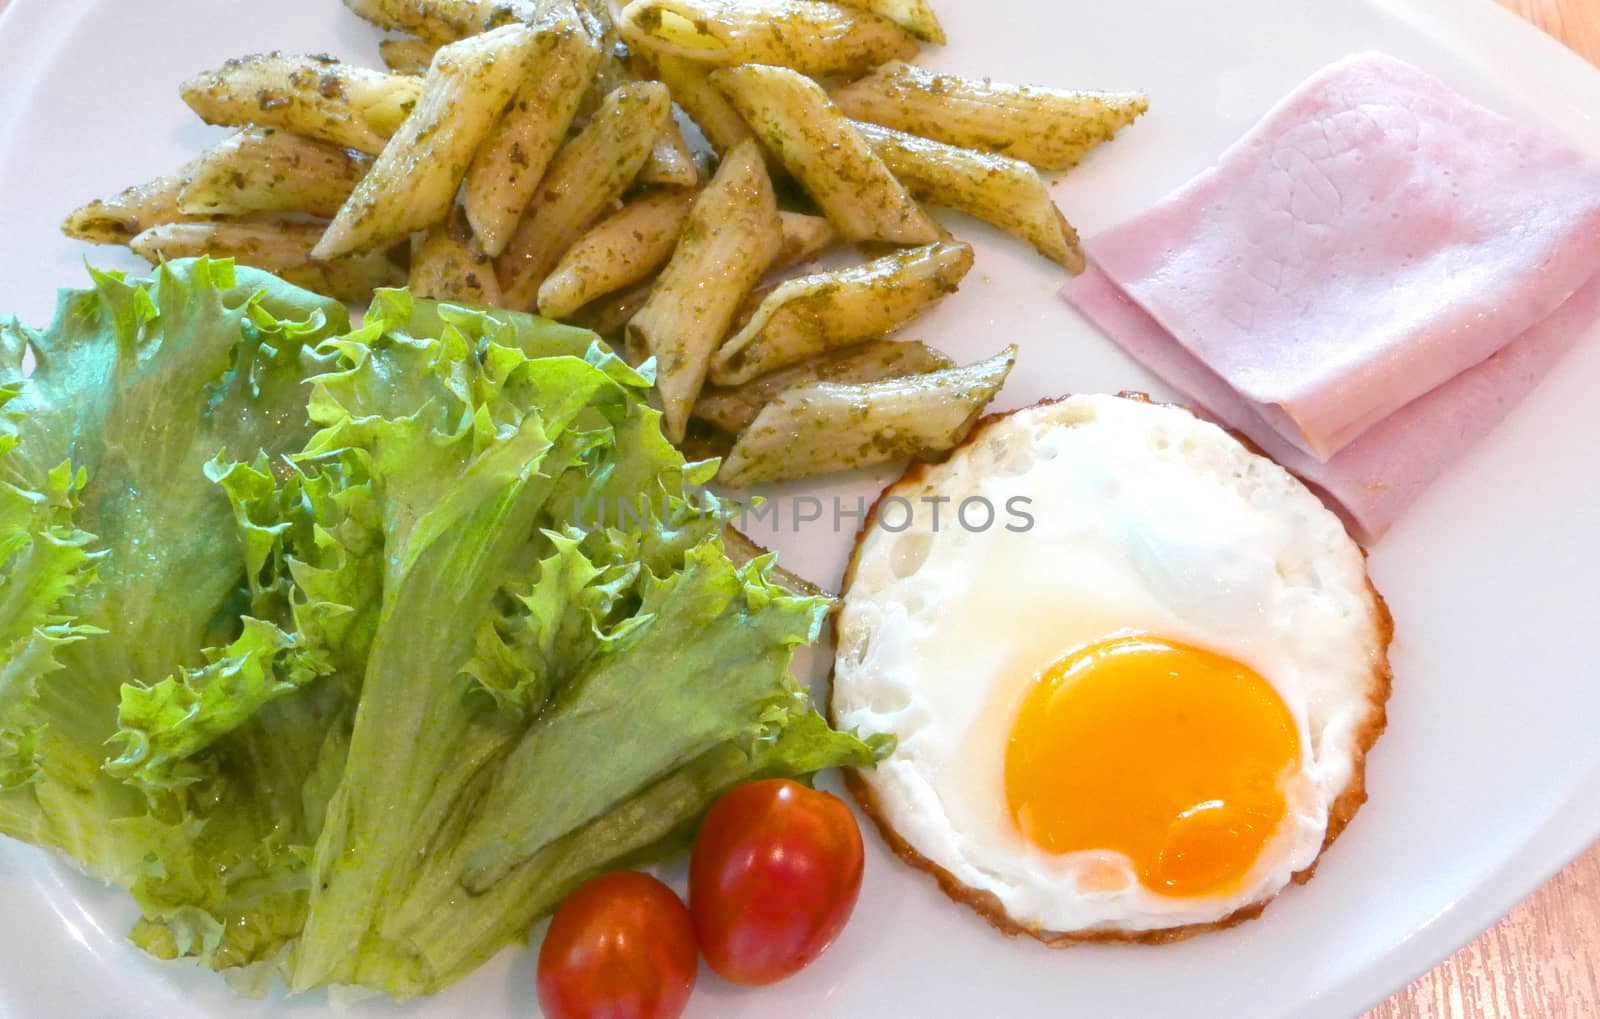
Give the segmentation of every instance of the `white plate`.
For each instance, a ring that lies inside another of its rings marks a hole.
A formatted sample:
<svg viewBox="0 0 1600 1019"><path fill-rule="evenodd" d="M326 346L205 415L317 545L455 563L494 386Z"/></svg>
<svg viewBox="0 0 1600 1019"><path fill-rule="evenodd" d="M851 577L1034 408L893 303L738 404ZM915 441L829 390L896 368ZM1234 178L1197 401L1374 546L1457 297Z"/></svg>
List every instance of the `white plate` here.
<svg viewBox="0 0 1600 1019"><path fill-rule="evenodd" d="M1397 620L1390 730L1370 759L1369 803L1306 887L1291 889L1257 922L1169 947L1084 947L1061 953L1001 938L888 855L872 836L864 898L843 938L816 966L781 986L747 993L705 978L691 1011L698 1016L889 1015L1346 1016L1379 999L1481 930L1600 833L1600 683L1595 683L1596 620L1600 620L1600 475L1594 450L1593 395L1600 387L1600 342L1590 342L1408 515L1371 555L1371 569ZM1536 109L1600 154L1600 73L1485 0L1317 3L1313 0L1150 0L1070 4L1047 0L946 0L940 5L953 45L927 55L940 68L1062 85L1149 90L1153 111L1054 190L1069 216L1088 235L1142 208L1202 167L1306 74L1351 51L1380 48L1430 69L1470 95L1509 112ZM242 53L283 47L374 62L376 34L333 0L13 0L0 22L0 307L38 323L50 313L57 285L83 285L82 259L135 268L127 253L91 250L62 238L56 225L72 206L173 167L220 133L198 124L176 95L182 76ZM314 1016L328 1009L322 997L239 1003L211 975L147 960L119 938L130 917L122 897L72 875L32 850L0 847L0 1014L11 1016ZM966 289L917 326L914 334L970 358L1016 340L1023 355L1001 402L1012 407L1064 392L1159 387L1054 296L1061 279L1050 265L970 222L952 224L980 250ZM462 985L427 1003L363 1006L367 1015L522 1017L534 1011L533 956L511 950ZM784 519L782 533L766 536L798 570L826 583L838 579L850 535L816 523L795 534ZM887 480L886 472L810 491L852 504Z"/></svg>

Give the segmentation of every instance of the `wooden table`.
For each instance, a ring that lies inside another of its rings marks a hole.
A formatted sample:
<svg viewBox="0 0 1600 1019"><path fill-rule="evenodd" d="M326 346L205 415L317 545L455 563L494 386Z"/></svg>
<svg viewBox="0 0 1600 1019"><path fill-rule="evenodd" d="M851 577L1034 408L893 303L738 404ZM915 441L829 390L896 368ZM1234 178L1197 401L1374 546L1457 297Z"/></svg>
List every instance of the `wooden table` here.
<svg viewBox="0 0 1600 1019"><path fill-rule="evenodd" d="M1600 847L1596 845L1475 942L1366 1015L1363 1019L1587 1019L1600 1016ZM1498 0L1595 63L1600 65L1600 0ZM0 0L1 11L10 0Z"/></svg>

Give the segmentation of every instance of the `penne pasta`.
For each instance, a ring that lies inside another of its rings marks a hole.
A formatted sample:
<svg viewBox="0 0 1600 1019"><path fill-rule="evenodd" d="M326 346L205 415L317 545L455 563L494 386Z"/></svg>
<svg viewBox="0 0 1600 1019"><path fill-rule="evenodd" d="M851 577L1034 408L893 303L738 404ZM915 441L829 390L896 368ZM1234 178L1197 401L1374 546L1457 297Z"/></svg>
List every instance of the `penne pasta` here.
<svg viewBox="0 0 1600 1019"><path fill-rule="evenodd" d="M812 76L860 73L889 60L909 58L919 50L916 39L888 19L867 11L816 0L634 0L622 10L617 27L630 48L722 66L752 63L782 65Z"/></svg>
<svg viewBox="0 0 1600 1019"><path fill-rule="evenodd" d="M707 65L681 57L658 53L647 56L635 53L630 55L630 66L639 78L656 78L667 85L675 101L699 130L717 153L724 154L753 136L738 112L709 80Z"/></svg>
<svg viewBox="0 0 1600 1019"><path fill-rule="evenodd" d="M697 187L703 179L675 116L661 136L657 138L649 156L639 175L639 183L663 186ZM602 39L605 56L601 70L594 81L593 92L597 98L626 82L652 81L652 75L636 73L630 66L630 62L642 65L642 61L625 60L626 48L621 46L617 26L612 18L609 0L587 0L587 11L592 32Z"/></svg>
<svg viewBox="0 0 1600 1019"><path fill-rule="evenodd" d="M612 0L574 0L573 8L590 33L601 45L603 50L609 55L614 55L618 47L619 37L612 13ZM544 0L544 2L555 2L555 0Z"/></svg>
<svg viewBox="0 0 1600 1019"><path fill-rule="evenodd" d="M599 298L566 316L557 316L568 322L591 330L610 340L621 337L627 324L648 299L655 281L651 278L627 288ZM779 252L769 267L768 272L776 272L812 258L838 237L824 218L780 211L780 227L782 235ZM770 287L753 290L741 304L732 321L736 325L747 320L759 303L759 297L770 291ZM648 356L644 351L622 349L624 356L636 366Z"/></svg>
<svg viewBox="0 0 1600 1019"><path fill-rule="evenodd" d="M619 39L613 17L614 0L573 0L573 6L592 34L610 52L616 50Z"/></svg>
<svg viewBox="0 0 1600 1019"><path fill-rule="evenodd" d="M748 320L718 350L711 361L710 378L718 385L737 385L824 352L885 336L954 291L971 267L973 258L971 246L959 242L941 243L890 254L863 264L801 276L779 284L768 293Z"/></svg>
<svg viewBox="0 0 1600 1019"><path fill-rule="evenodd" d="M675 117L656 141L648 158L639 175L640 183L678 187L694 187L700 183L699 170L677 123Z"/></svg>
<svg viewBox="0 0 1600 1019"><path fill-rule="evenodd" d="M946 36L928 0L836 0L843 5L864 9L892 21L920 39L938 45L946 44Z"/></svg>
<svg viewBox="0 0 1600 1019"><path fill-rule="evenodd" d="M383 245L442 220L450 210L474 154L521 83L538 44L535 30L523 25L509 25L441 48L426 76L422 95L413 111L336 216L313 254L316 258L327 259Z"/></svg>
<svg viewBox="0 0 1600 1019"><path fill-rule="evenodd" d="M439 46L412 36L385 38L379 44L380 57L387 68L393 73L411 75L425 75Z"/></svg>
<svg viewBox="0 0 1600 1019"><path fill-rule="evenodd" d="M272 272L297 285L350 303L368 302L375 288L404 285L405 275L384 252L379 251L327 261L313 261L309 253L322 234L322 226L311 223L257 223L211 222L167 224L144 231L130 242L131 249L155 264L165 260L204 255L235 259L238 263Z"/></svg>
<svg viewBox="0 0 1600 1019"><path fill-rule="evenodd" d="M386 29L412 35L436 46L447 44L509 24L535 24L554 11L571 10L570 0L344 0L345 6L357 15Z"/></svg>
<svg viewBox="0 0 1600 1019"><path fill-rule="evenodd" d="M854 125L898 179L921 201L965 213L991 224L1033 245L1040 253L1078 274L1086 264L1076 231L1055 206L1039 173L1029 163L991 153L959 147L860 121Z"/></svg>
<svg viewBox="0 0 1600 1019"><path fill-rule="evenodd" d="M1015 349L965 368L924 344L890 337L957 289L973 265L973 248L953 238L927 209L950 208L1007 232L1074 273L1084 269L1083 248L1040 174L1073 165L1148 109L1143 94L1065 91L936 73L907 63L924 43L943 44L946 35L928 0L341 0L353 12L394 34L378 44L386 73L327 57L263 53L230 61L183 84L183 98L206 122L238 129L197 160L166 176L76 210L62 226L71 237L126 245L152 261L192 255L229 257L350 302L369 301L375 288L404 285L419 298L522 310L595 330L636 367L653 361L664 435L686 453L723 456L719 482L738 487L946 451L966 436L1013 366ZM856 264L819 271L812 263L837 241L863 249Z"/></svg>
<svg viewBox="0 0 1600 1019"><path fill-rule="evenodd" d="M761 410L756 419L740 434L717 475L717 481L735 488L873 465L907 457L932 460L962 442L1004 383L1015 360L1015 346L983 362L926 374L858 384L812 382L789 388Z"/></svg>
<svg viewBox="0 0 1600 1019"><path fill-rule="evenodd" d="M564 318L563 321L588 329L611 341L625 340L624 331L628 323L649 298L654 286L654 278L624 290L605 296ZM625 343L614 343L628 363L638 366L648 355L641 351L627 349Z"/></svg>
<svg viewBox="0 0 1600 1019"><path fill-rule="evenodd" d="M538 25L534 51L527 73L515 97L476 154L465 178L464 201L466 213L484 251L496 257L504 250L554 156L564 140L601 61L600 47L574 15Z"/></svg>
<svg viewBox="0 0 1600 1019"><path fill-rule="evenodd" d="M392 74L348 65L328 56L291 56L276 52L229 60L219 69L200 74L181 85L182 98L205 122L216 125L274 127L375 155L412 112L422 88L422 78Z"/></svg>
<svg viewBox="0 0 1600 1019"><path fill-rule="evenodd" d="M647 278L670 259L687 220L696 195L685 188L655 191L632 201L598 223L564 254L538 290L539 313L550 318L563 318L596 299Z"/></svg>
<svg viewBox="0 0 1600 1019"><path fill-rule="evenodd" d="M621 51L620 40L611 12L610 0L575 0L574 9L578 19L599 49L601 56L589 88L580 102L576 122L577 129L581 129L598 108L605 97L618 88L634 79L627 74Z"/></svg>
<svg viewBox="0 0 1600 1019"><path fill-rule="evenodd" d="M227 139L202 156L177 201L183 213L195 216L245 216L260 213L302 213L325 218L334 216L372 165L372 157L351 149L274 128L248 128Z"/></svg>
<svg viewBox="0 0 1600 1019"><path fill-rule="evenodd" d="M692 421L684 439L675 444L689 463L719 460L727 455L732 449L734 436L724 433L698 422Z"/></svg>
<svg viewBox="0 0 1600 1019"><path fill-rule="evenodd" d="M662 400L665 432L673 442L684 438L691 410L705 379L709 359L744 297L775 258L781 245L781 225L771 184L760 150L754 142L746 142L730 153L691 209L689 220L649 299L627 325L627 346L656 358L656 384Z"/></svg>
<svg viewBox="0 0 1600 1019"><path fill-rule="evenodd" d="M773 270L787 268L813 260L822 251L836 240L838 235L826 218L798 213L782 211L780 215L782 238L780 250L772 266Z"/></svg>
<svg viewBox="0 0 1600 1019"><path fill-rule="evenodd" d="M780 210L779 215L783 234L779 252L768 270L769 275L813 260L839 237L825 218ZM740 329L749 321L765 298L780 284L775 282L759 286L750 292L736 313L731 326L733 331Z"/></svg>
<svg viewBox="0 0 1600 1019"><path fill-rule="evenodd" d="M671 101L666 87L657 82L623 85L609 94L587 126L558 152L497 265L504 298L510 308L525 309L533 306L545 277L583 232L606 212L634 180L671 116Z"/></svg>
<svg viewBox="0 0 1600 1019"><path fill-rule="evenodd" d="M783 391L795 385L812 382L859 383L926 373L951 367L953 363L948 357L918 341L873 340L847 349L824 354L733 388L704 390L692 410L694 417L728 433L738 433L751 423L763 407Z"/></svg>
<svg viewBox="0 0 1600 1019"><path fill-rule="evenodd" d="M940 239L939 229L815 82L795 71L775 66L751 65L714 71L712 78L757 135L804 188L844 237L852 242L881 241L899 244L930 244Z"/></svg>
<svg viewBox="0 0 1600 1019"><path fill-rule="evenodd" d="M783 211L779 212L782 236L779 252L767 270L770 275L814 259L823 250L837 239L837 234L824 218ZM731 330L736 331L747 323L765 298L780 284L776 282L757 286L745 298L731 323Z"/></svg>
<svg viewBox="0 0 1600 1019"><path fill-rule="evenodd" d="M1075 166L1087 152L1110 138L1148 109L1148 98L1140 93L1087 92L1005 84L938 73L897 61L833 92L833 101L847 116L959 146L1007 155L1053 171Z"/></svg>
<svg viewBox="0 0 1600 1019"><path fill-rule="evenodd" d="M602 57L590 90L580 105L579 117L583 125L600 105L604 98L619 87L633 79L627 73L621 54L620 36L611 11L611 0L577 0L576 8L580 20L599 47Z"/></svg>
<svg viewBox="0 0 1600 1019"><path fill-rule="evenodd" d="M578 130L586 126L606 97L618 88L638 80L628 74L622 60L602 43L600 64L589 88L580 102L578 114L575 123Z"/></svg>
<svg viewBox="0 0 1600 1019"><path fill-rule="evenodd" d="M445 221L414 237L408 286L415 296L437 300L486 306L499 306L501 298L492 260L478 245L463 211L458 206Z"/></svg>
<svg viewBox="0 0 1600 1019"><path fill-rule="evenodd" d="M768 268L768 273L772 274L812 260L838 237L824 218L783 211L779 212L782 237L778 254ZM730 330L735 332L749 322L764 299L780 284L775 282L758 286L746 295L730 324Z"/></svg>
<svg viewBox="0 0 1600 1019"><path fill-rule="evenodd" d="M190 222L202 218L182 211L179 204L180 197L204 161L202 157L171 173L146 183L132 186L109 198L92 201L71 213L62 224L63 233L70 237L96 244L127 244L143 231L162 224Z"/></svg>

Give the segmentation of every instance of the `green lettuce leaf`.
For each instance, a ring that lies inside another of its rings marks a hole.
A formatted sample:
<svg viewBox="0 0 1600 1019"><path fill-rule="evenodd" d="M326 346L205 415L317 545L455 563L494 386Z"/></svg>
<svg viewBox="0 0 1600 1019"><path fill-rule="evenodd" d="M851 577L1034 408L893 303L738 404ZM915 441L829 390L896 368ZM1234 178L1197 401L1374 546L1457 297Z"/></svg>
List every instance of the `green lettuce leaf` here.
<svg viewBox="0 0 1600 1019"><path fill-rule="evenodd" d="M740 773L768 767L793 774L773 752L791 726L800 726L823 765L871 759L875 749L827 730L788 671L792 650L815 637L828 606L820 599L795 598L773 585L760 564L741 571L726 557L719 538L727 511L700 488L709 466L688 464L661 434L659 414L645 402L651 383L585 334L526 316L468 311L388 294L375 307L365 328L338 344L352 368L318 380L310 413L324 428L296 461L308 473L332 463L372 495L382 522L382 595L347 765L315 855L311 912L290 964L292 988L354 982L402 998L435 992L523 933L558 901L568 881L650 853L652 844L693 821L707 804L697 797L658 822L588 841L574 836L721 747Z"/></svg>
<svg viewBox="0 0 1600 1019"><path fill-rule="evenodd" d="M38 488L18 470L14 455L21 416L7 407L20 391L14 386L0 388L0 648L4 663L0 668L0 831L40 843L49 837L49 827L22 788L39 778L41 744L45 739L45 720L32 713L35 689L43 676L60 668L57 650L97 633L95 628L77 623L66 605L70 598L92 586L96 561L104 555L92 549L93 536L75 527L73 520L84 478L65 462L46 472Z"/></svg>
<svg viewBox="0 0 1600 1019"><path fill-rule="evenodd" d="M463 885L479 895L546 846L669 771L717 745L742 736L753 739L789 711L806 705L789 678L789 661L794 647L815 640L827 608L821 600L787 596L756 573L739 573L714 537L690 551L681 571L661 580L647 579L631 635L582 663L580 680L568 683L507 757L462 836ZM582 781L551 781L576 763L602 759L608 767L591 769Z"/></svg>
<svg viewBox="0 0 1600 1019"><path fill-rule="evenodd" d="M32 763L0 796L0 830L68 851L94 873L127 884L143 869L150 824L140 822L149 809L139 791L102 772L124 683L155 681L179 669L204 663L204 648L228 639L238 615L228 609L242 578L227 501L204 476L204 463L227 445L276 444L290 450L303 442L304 379L323 365L307 346L348 326L343 308L264 275L241 271L237 276L230 263L192 262L164 267L154 280L129 280L95 273L95 289L63 292L54 324L42 332L0 321L0 381L9 393L7 471L10 493L31 491L59 513L55 528L32 531L46 540L11 549L5 576L4 597L32 600L35 612L54 612L56 632L39 629L33 654L8 653L4 692L0 693L0 730L9 734L11 779L26 744ZM70 583L54 610L46 607L49 594L28 593L28 573L20 568L48 542L83 552L92 544L99 549L92 583Z"/></svg>
<svg viewBox="0 0 1600 1019"><path fill-rule="evenodd" d="M206 777L205 766L217 763L208 757L196 762L196 756L250 720L269 702L297 691L306 684L331 672L329 667L301 645L297 638L267 621L245 617L241 635L225 649L207 649L205 666L185 669L153 686L123 686L118 714L120 729L115 738L125 745L121 755L105 766L110 775L151 791L192 785Z"/></svg>
<svg viewBox="0 0 1600 1019"><path fill-rule="evenodd" d="M90 873L132 889L149 917L136 940L196 954L222 945L215 932L229 923L245 931L240 912L223 909L202 924L195 918L259 872L283 879L292 837L309 846L316 834L283 818L303 815L302 774L313 770L332 724L320 716L303 739L299 713L271 704L314 678L278 645L295 639L263 622L246 626L247 572L228 495L207 477L206 464L225 448L246 456L272 456L300 449L312 431L305 414L307 379L336 363L316 345L350 328L344 307L259 272L201 259L164 265L150 280L95 273L93 289L63 292L54 322L42 331L0 321L0 390L5 396L0 496L0 601L8 606L0 691L0 833L67 851ZM213 931L209 948L187 934L204 926ZM299 922L281 917L272 924L292 937ZM114 766L119 746L136 753Z"/></svg>
<svg viewBox="0 0 1600 1019"><path fill-rule="evenodd" d="M816 638L829 604L775 584L770 557L731 559L721 540L730 509L703 489L716 464L686 462L663 436L648 373L630 368L590 333L512 312L485 312L383 292L353 332L343 307L264 275L203 259L168 264L146 281L95 273L93 290L64 293L55 323L40 332L0 322L0 807L0 833L67 851L93 873L128 888L144 914L130 938L157 958L195 958L254 994L280 969L292 989L353 984L401 999L439 991L527 932L584 878L679 852L716 795L749 778L872 763L886 747L829 730L789 671L793 649Z"/></svg>
<svg viewBox="0 0 1600 1019"><path fill-rule="evenodd" d="M374 967L391 994L421 994L448 985L470 973L511 940L521 938L533 923L551 912L581 883L607 870L648 865L688 849L700 819L718 797L740 783L771 777L800 777L833 766L869 767L889 749L881 740L865 744L851 736L833 731L815 711L798 712L760 739L731 741L709 750L536 853L477 897L463 897L459 885L447 878L420 886L407 915L408 927L391 933L415 947L416 959L409 969ZM415 983L396 985L396 973L408 975Z"/></svg>

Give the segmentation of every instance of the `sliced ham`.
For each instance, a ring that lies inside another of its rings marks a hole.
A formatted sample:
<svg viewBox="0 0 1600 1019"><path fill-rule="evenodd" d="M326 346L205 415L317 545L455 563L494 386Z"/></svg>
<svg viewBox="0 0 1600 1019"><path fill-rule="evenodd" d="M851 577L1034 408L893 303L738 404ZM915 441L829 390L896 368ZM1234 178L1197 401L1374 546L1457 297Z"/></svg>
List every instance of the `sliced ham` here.
<svg viewBox="0 0 1600 1019"><path fill-rule="evenodd" d="M1093 239L1087 250L1104 272L1189 351L1255 407L1284 440L1325 460L1377 422L1486 357L1556 310L1600 268L1600 171L1581 153L1544 130L1523 125L1471 103L1432 77L1394 58L1369 53L1339 62L1308 80L1206 171L1146 213Z"/></svg>
<svg viewBox="0 0 1600 1019"><path fill-rule="evenodd" d="M1413 497L1507 412L1600 313L1600 166L1555 136L1480 108L1409 64L1368 53L1338 62L1303 84L1209 169L1146 212L1087 243L1092 268L1064 289L1067 299L1155 373L1332 497L1365 541L1379 536Z"/></svg>
<svg viewBox="0 0 1600 1019"><path fill-rule="evenodd" d="M1321 492L1362 544L1376 541L1410 503L1469 447L1493 428L1545 376L1552 365L1600 318L1600 276L1588 283L1555 312L1482 361L1385 418L1326 462L1287 442L1237 392L1186 349L1093 264L1073 285L1073 303L1093 322L1165 382L1185 392L1215 420L1244 434L1265 453Z"/></svg>

